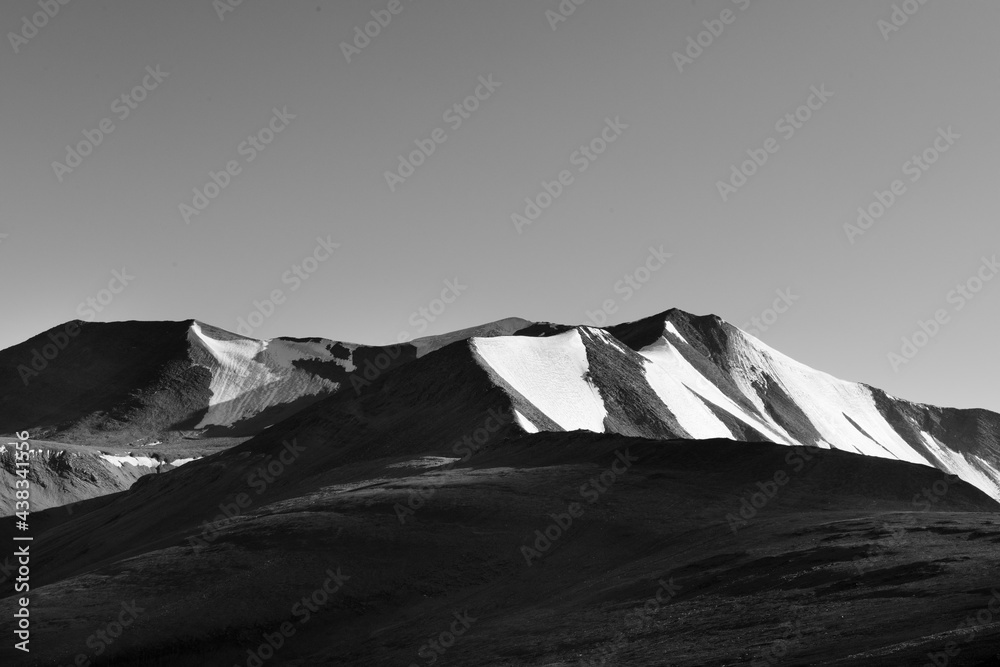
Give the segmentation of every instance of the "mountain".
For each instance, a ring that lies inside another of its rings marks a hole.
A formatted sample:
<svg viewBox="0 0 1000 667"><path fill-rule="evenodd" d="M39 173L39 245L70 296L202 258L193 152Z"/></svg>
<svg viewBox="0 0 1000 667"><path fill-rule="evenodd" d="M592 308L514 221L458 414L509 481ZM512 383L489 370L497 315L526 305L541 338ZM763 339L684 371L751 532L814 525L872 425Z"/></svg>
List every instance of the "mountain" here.
<svg viewBox="0 0 1000 667"><path fill-rule="evenodd" d="M32 446L32 480L44 493L35 494L35 509L63 505L128 488L138 477L171 468L240 443L341 388L355 393L382 374L465 335L458 332L391 346L366 346L315 338L253 339L194 320L179 322L66 323L0 352L0 367L6 370L0 383L0 433L29 432L37 446ZM467 329L469 335L508 334L530 323L513 318ZM13 452L0 447L0 480L11 481L14 469ZM13 484L0 489L0 501L12 494Z"/></svg>
<svg viewBox="0 0 1000 667"><path fill-rule="evenodd" d="M718 318L673 311L607 328L510 321L412 345L352 352L353 371L252 436L168 470L140 476L126 489L30 514L32 655L22 664L173 665L477 664L496 667L592 664L679 665L773 664L860 665L920 664L959 641L962 664L991 664L1000 635L996 622L980 623L972 637L960 624L999 597L991 563L999 536L996 493L998 415L984 411L947 409L911 403L803 366ZM217 414L220 424L200 427L228 432L267 411L249 378L321 368L327 343L305 342L315 358L286 360L304 348L242 338L191 322L147 331L178 346L166 364L146 363L145 369L180 368L154 377L203 378L194 413L168 410L187 392L153 391L109 350L101 358L120 373L119 395L140 388L126 424L142 424L134 415L153 414L169 425ZM10 635L18 597L10 559L0 561L0 632ZM32 443L51 467L51 483L76 462L54 443ZM95 424L94 405L78 398L65 431ZM125 611L136 610L136 622L107 642L98 633ZM216 392L243 383L253 400L210 403ZM16 533L15 517L0 518L0 535ZM99 455L123 463L128 453ZM80 349L79 365L96 363Z"/></svg>
<svg viewBox="0 0 1000 667"><path fill-rule="evenodd" d="M154 443L164 462L200 456L237 444L291 417L271 434L272 441L292 431L310 441L335 437L327 413L347 409L346 420L372 411L381 420L393 404L393 415L441 414L446 405L455 424L481 408L469 391L502 393L496 404L511 405L512 423L503 427L521 432L581 430L651 438L717 438L819 447L934 466L1000 499L1000 415L987 411L942 408L905 401L865 384L843 381L795 361L715 316L696 316L674 309L637 321L605 328L534 323L515 317L390 347L364 346L318 338L255 340L198 322L69 323L0 353L0 366L10 368L0 403L0 433L28 429L35 438L106 448L103 453L130 457L138 447ZM72 325L79 331L25 386L14 380L16 372ZM405 380L419 391L383 390L381 403L369 409L362 391L409 362L426 360L432 352L439 355L394 380L393 388ZM323 402L347 390L355 400Z"/></svg>
<svg viewBox="0 0 1000 667"><path fill-rule="evenodd" d="M357 367L381 354L388 360L387 367L415 357L413 349L378 348L324 340L283 338L256 341L194 320L179 322L66 323L0 352L0 367L6 371L0 381L0 433L28 432L32 436L30 478L36 489L32 502L35 510L67 504L129 488L140 476L164 471L241 442L306 406L339 389ZM14 451L0 446L0 502L13 498ZM14 505L4 502L4 512Z"/></svg>
<svg viewBox="0 0 1000 667"><path fill-rule="evenodd" d="M28 430L35 436L123 445L183 438L249 437L314 402L349 385L354 392L382 373L460 339L511 334L533 323L517 318L509 318L466 329L388 346L361 345L318 338L254 339L197 321L88 323L77 320L61 325L0 352L0 367L6 370L0 383L0 434Z"/></svg>
<svg viewBox="0 0 1000 667"><path fill-rule="evenodd" d="M183 435L214 436L249 436L340 387L358 363L381 349L319 339L292 339L254 340L193 320L181 322L68 323L0 352L0 367L7 369L0 401L0 431L29 430L33 435L113 443L176 439Z"/></svg>
<svg viewBox="0 0 1000 667"><path fill-rule="evenodd" d="M611 338L622 341L628 350L617 350L626 358L629 350L640 355L648 382L664 404L676 412L683 432L671 432L673 437L729 437L740 440L765 440L782 444L815 446L934 466L960 477L995 498L1000 498L1000 416L987 410L942 408L908 401L861 383L844 381L790 359L752 336L714 316L696 317L675 309L650 318L608 328Z"/></svg>
<svg viewBox="0 0 1000 667"><path fill-rule="evenodd" d="M715 316L698 317L673 309L657 316L608 328L539 326L521 328L516 334L459 340L388 375L376 390L348 401L336 394L301 411L254 441L258 448L291 436L314 443L333 443L342 456L349 450L404 454L418 452L430 430L444 424L456 427L449 437L457 437L482 415L487 395L496 409L509 409L512 419L503 432L526 433L580 430L659 439L724 439L830 449L934 467L960 478L1000 500L1000 415L986 411L942 408L905 401L863 384L840 380L795 361ZM364 435L339 436L348 421L378 422L388 414L400 422L393 443L369 443Z"/></svg>

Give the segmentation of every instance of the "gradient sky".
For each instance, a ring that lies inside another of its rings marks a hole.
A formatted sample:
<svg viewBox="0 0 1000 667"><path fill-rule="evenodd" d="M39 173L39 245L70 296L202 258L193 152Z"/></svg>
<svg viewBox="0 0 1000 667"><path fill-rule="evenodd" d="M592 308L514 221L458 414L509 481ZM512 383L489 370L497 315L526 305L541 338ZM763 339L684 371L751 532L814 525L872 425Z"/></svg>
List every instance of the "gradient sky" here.
<svg viewBox="0 0 1000 667"><path fill-rule="evenodd" d="M997 332L1000 327L1000 280L988 281L971 301L948 294L999 251L997 182L1000 141L999 4L987 0L926 3L891 33L878 27L894 13L889 0L686 0L675 2L589 0L553 29L545 11L558 12L559 0L437 2L401 0L401 10L349 63L340 46L390 1L246 1L221 16L211 0L71 1L16 50L9 35L40 9L37 0L9 0L0 7L0 152L0 274L4 315L0 348L81 315L77 305L96 297L122 267L135 278L96 316L97 321L199 319L231 330L276 288L286 297L253 336L316 336L372 344L443 332L509 316L581 324L609 298L615 301L614 324L676 307L746 325L770 309L779 289L798 297L759 337L808 365L920 402L999 410ZM534 223L518 232L510 219L566 168L574 179ZM440 127L447 139L392 193L384 174ZM178 209L233 159L242 171L187 225ZM844 228L898 178L906 188L881 218L850 244ZM106 117L115 129L60 182L52 166ZM778 149L724 202L716 184L771 137ZM941 308L948 318L913 358L894 369L887 358ZM443 115L491 75L501 85L454 131ZM320 236L341 245L298 289L281 277L314 251ZM573 151L599 136L608 117L629 126L581 173ZM269 124L275 107L296 116L250 163L238 147ZM914 183L903 165L949 128L958 137ZM833 93L789 138L775 123L807 102L813 85ZM143 82L147 65L169 74L122 120L115 100ZM614 287L647 261L650 245L673 255L637 292ZM679 72L674 56L728 8L722 32ZM429 306L456 277L466 289L426 328L410 315Z"/></svg>

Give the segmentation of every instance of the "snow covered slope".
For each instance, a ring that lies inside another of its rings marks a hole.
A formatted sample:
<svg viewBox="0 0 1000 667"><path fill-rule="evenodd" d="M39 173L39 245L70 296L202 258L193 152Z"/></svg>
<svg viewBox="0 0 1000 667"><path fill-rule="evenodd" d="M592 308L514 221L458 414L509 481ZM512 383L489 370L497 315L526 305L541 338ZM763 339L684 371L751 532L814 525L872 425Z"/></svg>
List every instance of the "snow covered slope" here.
<svg viewBox="0 0 1000 667"><path fill-rule="evenodd" d="M799 363L715 316L697 317L675 309L651 318L604 329L586 327L540 330L537 338L521 335L471 339L469 343L478 362L509 395L519 424L525 430L583 430L665 438L723 438L811 446L938 467L980 488L994 498L1000 498L1000 415L981 411L950 410L903 401L864 384L844 381Z"/></svg>
<svg viewBox="0 0 1000 667"><path fill-rule="evenodd" d="M210 426L231 426L275 406L292 403L304 397L313 397L328 394L341 385L327 377L303 371L295 362L308 361L338 365L348 374L356 369L349 355L359 346L347 344L338 345L349 354L343 359L335 355L331 341L298 341L287 339L259 340L242 337L194 322L189 329L192 362L210 371L209 388L212 392L204 415L194 428L201 429Z"/></svg>
<svg viewBox="0 0 1000 667"><path fill-rule="evenodd" d="M599 392L587 379L589 368L586 349L577 329L548 338L510 337L473 338L470 343L483 362L526 401L549 417L564 430L588 430L602 433L607 412Z"/></svg>
<svg viewBox="0 0 1000 667"><path fill-rule="evenodd" d="M319 338L255 340L194 320L176 322L68 323L0 352L0 366L11 371L0 377L0 434L28 430L35 436L65 442L98 445L121 445L158 440L170 442L197 437L249 437L343 387L349 387L352 377L381 372L417 357L413 346L386 348L349 344ZM56 340L63 343L53 356Z"/></svg>

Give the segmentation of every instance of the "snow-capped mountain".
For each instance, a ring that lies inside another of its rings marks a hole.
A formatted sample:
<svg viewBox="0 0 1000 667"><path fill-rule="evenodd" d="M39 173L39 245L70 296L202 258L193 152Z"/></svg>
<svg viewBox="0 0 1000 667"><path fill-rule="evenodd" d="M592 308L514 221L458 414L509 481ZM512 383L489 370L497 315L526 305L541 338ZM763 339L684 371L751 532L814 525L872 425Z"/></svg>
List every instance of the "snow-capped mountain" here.
<svg viewBox="0 0 1000 667"><path fill-rule="evenodd" d="M803 365L717 317L671 310L645 319L604 328L537 323L512 318L390 347L365 346L320 339L251 339L196 321L80 324L80 334L25 386L5 391L0 403L0 432L43 428L50 439L99 445L114 433L130 443L164 433L256 437L251 446L262 448L291 434L326 449L330 457L408 454L439 449L477 427L488 409L503 410L512 417L499 434L583 430L659 439L726 439L818 447L933 466L957 476L1000 499L1000 415L988 411L941 408L906 401L864 384L845 381ZM10 384L17 382L17 368L52 337L44 334L0 353Z"/></svg>
<svg viewBox="0 0 1000 667"><path fill-rule="evenodd" d="M842 618L878 619L905 612L890 647L940 647L943 620L926 621L925 596L954 618L967 616L972 592L987 600L991 574L987 564L1000 537L995 522L1000 414L913 404L799 364L718 318L671 312L607 328L516 322L479 327L400 348L353 348L349 357L319 341L254 341L195 322L144 328L148 340L99 356L119 372L153 362L143 357L174 344L163 378L179 381L170 391L140 391L138 404L169 413L170 396L184 396L184 369L199 381L190 427L209 421L240 426L266 416L244 417L268 402L256 391L272 383L277 396L291 397L318 385L294 372L341 373L338 385L291 413L243 442L216 438L135 445L110 454L99 447L32 441L32 502L42 502L32 516L32 585L43 591L33 612L45 664L56 664L84 644L95 625L79 623L74 603L82 590L103 619L120 612L122 600L138 600L149 615L143 627L191 628L183 641L167 648L191 664L246 662L246 642L222 653L218 641L236 628L279 627L290 604L342 567L350 585L298 637L305 652L285 654L294 661L356 663L387 635L419 622L391 661L399 665L457 609L470 609L495 636L529 635L541 609L565 632L584 613L600 610L559 664L574 663L616 614L644 607L661 579L681 586L656 632L621 636L661 638L650 654L661 665L664 645L678 642L675 628L698 620L692 643L715 642L721 610L733 611L732 645L745 644L747 608L757 613L759 627L780 628L790 600L800 609L819 609L804 627L840 629L844 643L858 634ZM161 633L137 645L121 643L131 665L164 654ZM10 453L0 453L0 489L13 489ZM878 663L880 647L852 650L856 665ZM13 602L13 581L0 581L0 602ZM456 664L480 664L483 653L456 654ZM212 439L217 448L175 467ZM265 609L272 615L264 626L247 609ZM927 642L915 645L909 634L917 622ZM63 382L79 381L71 364L60 371ZM79 367L102 368L80 350ZM996 636L985 635L981 648L995 650ZM166 581L173 603L158 605ZM972 483L948 481L938 467ZM15 531L15 516L0 517L0 523ZM127 375L121 386L149 387ZM910 655L891 664L920 664ZM490 664L510 662L507 651Z"/></svg>
<svg viewBox="0 0 1000 667"><path fill-rule="evenodd" d="M589 327L562 328L561 332L539 338L516 336L469 340L475 359L510 396L519 425L528 432L577 429L661 438L723 438L811 446L934 466L968 481L993 497L1000 499L1000 415L983 410L948 409L908 402L861 383L844 381L791 359L752 336L714 316L698 317L674 309L653 317L604 329Z"/></svg>
<svg viewBox="0 0 1000 667"><path fill-rule="evenodd" d="M474 336L437 349L380 378L355 395L337 393L305 409L247 444L261 451L291 435L329 453L322 464L377 455L429 453L455 455L449 447L482 425L490 409L512 415L496 438L526 433L581 430L658 439L725 439L814 447L931 466L958 476L994 498L1000 498L1000 415L986 411L941 408L906 401L861 383L844 381L791 359L716 316L699 317L673 310L640 321L604 328L542 324L528 326L510 335Z"/></svg>
<svg viewBox="0 0 1000 667"><path fill-rule="evenodd" d="M230 427L277 406L290 405L301 399L326 395L337 389L342 383L334 378L354 371L353 352L360 346L321 339L298 340L284 338L260 340L240 336L194 321L188 329L189 355L193 365L208 370L210 395L207 408L193 428L202 429L214 426Z"/></svg>
<svg viewBox="0 0 1000 667"><path fill-rule="evenodd" d="M193 320L179 322L66 323L0 353L0 365L5 371L0 387L0 432L29 431L34 436L84 444L137 444L192 435L248 437L341 387L356 366L384 349L316 338L256 340ZM393 363L415 356L410 349L392 356Z"/></svg>

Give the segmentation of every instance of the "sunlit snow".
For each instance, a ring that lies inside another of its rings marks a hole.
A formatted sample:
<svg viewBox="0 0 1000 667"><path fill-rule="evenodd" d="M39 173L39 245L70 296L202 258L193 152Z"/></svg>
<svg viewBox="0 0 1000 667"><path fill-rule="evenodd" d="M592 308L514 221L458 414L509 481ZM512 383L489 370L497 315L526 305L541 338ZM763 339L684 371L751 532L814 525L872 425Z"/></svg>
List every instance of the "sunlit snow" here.
<svg viewBox="0 0 1000 667"><path fill-rule="evenodd" d="M244 338L220 340L207 335L198 323L194 322L190 328L189 339L193 345L199 346L210 354L215 362L205 367L212 373L209 387L212 392L208 411L196 428L202 428L212 425L230 425L290 398L334 390L337 385L329 380L298 371L292 362L311 359L336 362L348 371L355 370L351 361L335 358L323 343L315 341L293 341L276 339L261 341Z"/></svg>
<svg viewBox="0 0 1000 667"><path fill-rule="evenodd" d="M604 433L604 422L607 412L598 390L584 378L589 369L586 351L578 331L574 329L551 337L515 336L471 339L472 346L482 360L517 391L562 428L568 430L581 429Z"/></svg>

